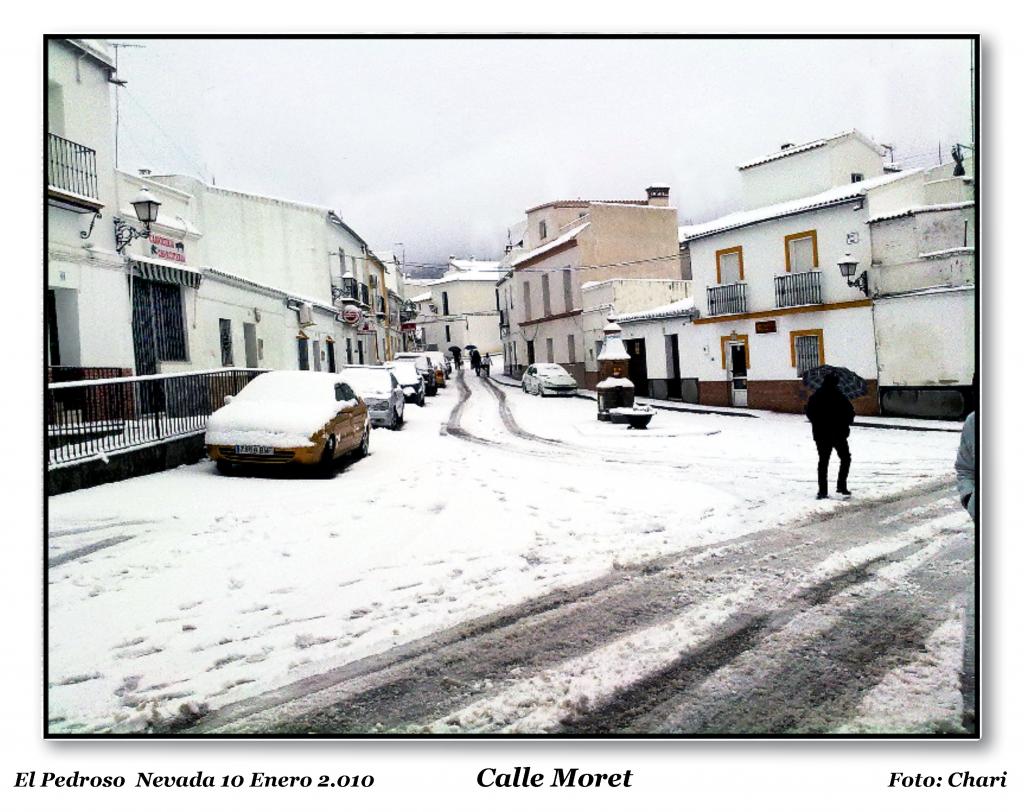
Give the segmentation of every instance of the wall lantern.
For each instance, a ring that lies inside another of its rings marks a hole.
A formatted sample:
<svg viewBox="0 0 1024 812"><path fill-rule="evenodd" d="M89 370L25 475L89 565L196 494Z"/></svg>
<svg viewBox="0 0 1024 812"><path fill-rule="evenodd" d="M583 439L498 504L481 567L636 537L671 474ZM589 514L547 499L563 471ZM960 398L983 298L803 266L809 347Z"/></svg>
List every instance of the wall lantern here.
<svg viewBox="0 0 1024 812"><path fill-rule="evenodd" d="M131 202L139 222L145 227L140 231L119 218L114 218L116 244L116 251L121 254L134 238L144 238L150 236L150 225L156 221L161 203L147 188L143 188Z"/></svg>
<svg viewBox="0 0 1024 812"><path fill-rule="evenodd" d="M865 296L868 296L868 292L867 271L862 272L859 276L855 276L858 262L847 252L842 259L837 263L841 274L847 282L848 286L860 289Z"/></svg>

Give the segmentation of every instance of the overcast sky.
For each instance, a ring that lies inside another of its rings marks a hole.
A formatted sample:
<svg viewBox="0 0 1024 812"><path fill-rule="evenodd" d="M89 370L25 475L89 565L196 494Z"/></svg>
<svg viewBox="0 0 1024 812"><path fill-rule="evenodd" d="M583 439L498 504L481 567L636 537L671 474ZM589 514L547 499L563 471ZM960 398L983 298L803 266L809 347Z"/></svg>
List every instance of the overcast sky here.
<svg viewBox="0 0 1024 812"><path fill-rule="evenodd" d="M386 250L401 242L410 261L444 261L449 254L498 258L509 226L524 218L524 209L555 198L641 198L651 183L668 184L681 221L702 221L738 208L738 164L788 142L799 143L854 127L896 148L896 158L916 167L937 159L939 147L971 140L970 43L945 40L375 40L144 40L142 49L120 48L120 75L129 82L121 94L120 167L185 172L230 188L334 207L375 249Z"/></svg>

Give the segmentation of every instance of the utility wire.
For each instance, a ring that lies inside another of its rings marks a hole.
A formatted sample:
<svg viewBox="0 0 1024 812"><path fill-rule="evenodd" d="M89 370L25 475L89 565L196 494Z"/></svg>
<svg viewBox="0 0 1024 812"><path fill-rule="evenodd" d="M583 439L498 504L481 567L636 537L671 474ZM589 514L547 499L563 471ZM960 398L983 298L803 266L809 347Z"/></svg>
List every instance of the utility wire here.
<svg viewBox="0 0 1024 812"><path fill-rule="evenodd" d="M171 136L166 132L157 120L142 104L135 95L125 88L125 92L142 113L148 118L157 129L178 152L199 174L200 179L206 181L204 170L199 166L195 157L191 155Z"/></svg>

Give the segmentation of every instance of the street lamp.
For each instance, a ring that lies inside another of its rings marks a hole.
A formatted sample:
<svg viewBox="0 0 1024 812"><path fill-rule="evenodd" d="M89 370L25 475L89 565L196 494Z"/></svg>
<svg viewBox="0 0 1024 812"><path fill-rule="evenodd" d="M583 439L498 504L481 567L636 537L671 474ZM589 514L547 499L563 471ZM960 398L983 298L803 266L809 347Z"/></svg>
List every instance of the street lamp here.
<svg viewBox="0 0 1024 812"><path fill-rule="evenodd" d="M867 270L863 272L855 278L858 262L847 252L842 259L838 263L839 269L841 274L845 279L849 287L854 287L860 289L865 296L868 296Z"/></svg>
<svg viewBox="0 0 1024 812"><path fill-rule="evenodd" d="M150 236L150 225L156 221L161 202L146 188L142 188L137 197L130 201L135 211L137 220L145 226L141 231L119 218L114 218L116 246L117 253L122 253L134 238L144 238Z"/></svg>

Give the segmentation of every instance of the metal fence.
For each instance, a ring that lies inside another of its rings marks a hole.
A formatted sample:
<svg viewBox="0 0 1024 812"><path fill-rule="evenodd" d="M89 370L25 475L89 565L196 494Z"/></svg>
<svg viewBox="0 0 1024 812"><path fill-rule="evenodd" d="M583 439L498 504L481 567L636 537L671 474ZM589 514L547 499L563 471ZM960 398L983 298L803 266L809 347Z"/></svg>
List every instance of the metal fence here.
<svg viewBox="0 0 1024 812"><path fill-rule="evenodd" d="M795 273L775 277L776 307L785 307L812 304L818 304L822 303L821 290L821 271L811 271L809 272Z"/></svg>
<svg viewBox="0 0 1024 812"><path fill-rule="evenodd" d="M707 288L708 308L708 315L712 316L725 314L742 313L747 312L746 297L746 283L738 282L734 283Z"/></svg>
<svg viewBox="0 0 1024 812"><path fill-rule="evenodd" d="M82 197L98 199L98 188L95 150L84 146L52 133L48 133L47 150L48 168L47 181L49 186Z"/></svg>
<svg viewBox="0 0 1024 812"><path fill-rule="evenodd" d="M249 369L222 369L205 372L140 376L48 384L45 405L48 463L50 467L199 433L204 430L210 413L223 406L224 396L237 394L248 382L265 370Z"/></svg>

